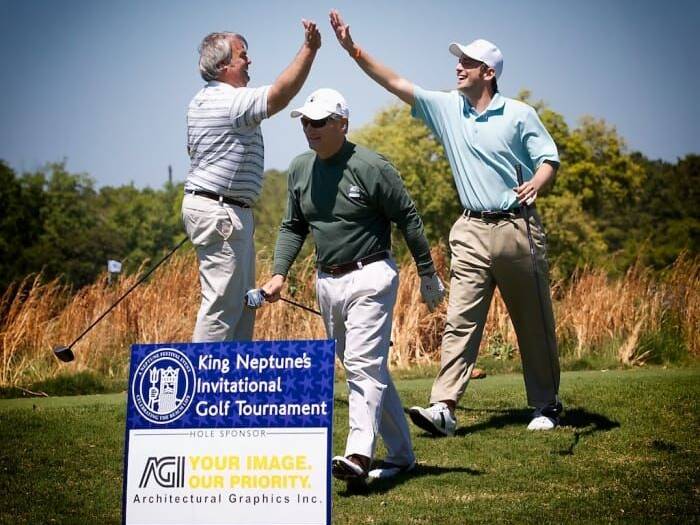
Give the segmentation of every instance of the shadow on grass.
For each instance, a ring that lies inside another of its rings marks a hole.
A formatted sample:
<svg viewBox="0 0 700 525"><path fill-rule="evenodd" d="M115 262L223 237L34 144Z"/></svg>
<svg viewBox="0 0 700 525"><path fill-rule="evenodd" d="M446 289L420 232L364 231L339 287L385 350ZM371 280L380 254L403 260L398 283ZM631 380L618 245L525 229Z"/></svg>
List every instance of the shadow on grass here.
<svg viewBox="0 0 700 525"><path fill-rule="evenodd" d="M570 446L566 449L555 452L560 455L573 455L574 449L578 444L582 437L591 435L598 432L605 432L620 427L620 423L609 419L603 415L589 412L582 408L572 408L564 411L560 424L564 427L570 427L575 429L573 440Z"/></svg>
<svg viewBox="0 0 700 525"><path fill-rule="evenodd" d="M426 476L438 476L450 473L463 473L478 477L484 473L482 471L466 467L442 467L434 465L418 464L414 470L408 473L398 475L392 478L373 480L367 483L361 482L349 483L344 491L341 491L337 494L342 497L365 496L380 494L384 493L414 478Z"/></svg>
<svg viewBox="0 0 700 525"><path fill-rule="evenodd" d="M554 452L553 453L561 455L572 455L581 438L600 432L604 432L620 427L619 422L611 420L602 414L590 412L580 407L566 408L560 420L560 427L574 429L573 440L568 448ZM460 427L455 431L455 436L463 436L488 429L497 429L513 425L526 427L532 417L532 411L528 409L491 409L465 408L459 407L459 410L468 412L492 414L487 420L472 425ZM421 437L436 439L441 439L426 432Z"/></svg>

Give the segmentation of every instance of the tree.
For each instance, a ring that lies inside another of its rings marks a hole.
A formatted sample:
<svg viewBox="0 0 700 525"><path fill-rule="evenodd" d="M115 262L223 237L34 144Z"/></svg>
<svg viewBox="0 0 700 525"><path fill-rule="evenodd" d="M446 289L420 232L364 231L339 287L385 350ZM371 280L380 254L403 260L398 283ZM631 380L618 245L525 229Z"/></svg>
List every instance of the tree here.
<svg viewBox="0 0 700 525"><path fill-rule="evenodd" d="M87 174L71 174L65 168L65 163L50 164L42 171L26 177L27 181L41 182L42 197L38 215L41 226L41 232L35 242L26 248L30 271L43 271L47 278L61 277L70 283L80 286L91 282L106 262L106 248L115 236L113 231L99 221L93 180ZM35 184L34 191L38 191L39 187Z"/></svg>
<svg viewBox="0 0 700 525"><path fill-rule="evenodd" d="M41 223L39 217L39 212L42 202L41 182L34 177L23 179L18 178L10 167L0 160L0 208L2 212L0 216L0 292L6 288L11 282L31 272L25 248L36 242L41 231Z"/></svg>

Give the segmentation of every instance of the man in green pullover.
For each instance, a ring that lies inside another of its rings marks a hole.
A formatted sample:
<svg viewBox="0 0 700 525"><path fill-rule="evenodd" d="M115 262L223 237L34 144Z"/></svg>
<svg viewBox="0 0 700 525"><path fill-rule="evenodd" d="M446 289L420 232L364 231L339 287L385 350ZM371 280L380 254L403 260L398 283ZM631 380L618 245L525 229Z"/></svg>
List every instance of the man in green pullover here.
<svg viewBox="0 0 700 525"><path fill-rule="evenodd" d="M345 367L349 392L349 432L344 456L333 457L332 472L335 477L349 481L392 476L413 469L415 461L408 427L399 396L389 374L388 361L393 312L398 286L398 272L390 251L391 222L395 223L403 235L416 263L421 280L421 296L432 311L444 296L444 288L435 270L421 220L396 169L383 157L346 139L349 111L346 101L340 93L331 89L319 89L308 97L303 107L291 112L293 118L299 118L311 150L293 159L288 172L288 203L275 248L273 276L262 288L270 301L278 300L288 272L310 231L315 244L317 268L317 295L328 337L336 340L336 352ZM371 465L378 434L384 439L389 454L383 462Z"/></svg>

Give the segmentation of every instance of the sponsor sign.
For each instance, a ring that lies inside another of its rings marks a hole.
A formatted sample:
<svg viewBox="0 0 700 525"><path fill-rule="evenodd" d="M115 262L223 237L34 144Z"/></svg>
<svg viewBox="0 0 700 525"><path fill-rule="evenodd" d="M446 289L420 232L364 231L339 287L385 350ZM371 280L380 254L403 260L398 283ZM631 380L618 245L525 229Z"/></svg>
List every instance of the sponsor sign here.
<svg viewBox="0 0 700 525"><path fill-rule="evenodd" d="M132 346L127 413L122 523L158 525L202 524L330 524L331 504L329 457L331 451L334 367L334 341L259 341L254 342L188 343Z"/></svg>

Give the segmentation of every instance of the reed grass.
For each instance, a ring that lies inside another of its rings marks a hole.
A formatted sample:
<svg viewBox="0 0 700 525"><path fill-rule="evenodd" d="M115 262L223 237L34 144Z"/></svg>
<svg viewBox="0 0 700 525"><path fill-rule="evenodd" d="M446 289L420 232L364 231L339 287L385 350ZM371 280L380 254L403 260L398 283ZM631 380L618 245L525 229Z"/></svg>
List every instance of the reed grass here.
<svg viewBox="0 0 700 525"><path fill-rule="evenodd" d="M0 299L0 387L29 385L67 371L93 371L110 378L126 378L129 345L136 342L173 342L190 340L199 301L199 288L196 261L191 250L175 256L129 296L75 346L76 361L68 366L58 362L51 351L54 346L69 343L136 281L142 273L126 276L109 286L105 275L92 284L74 292L57 281L44 282L40 276L31 276L7 289ZM610 278L602 269L584 268L566 282L552 283L558 338L562 352L580 360L612 344L622 365L639 365L649 359L652 351L643 344L653 334L663 331L677 333L687 352L695 356L700 354L700 258L684 253L665 273L659 274L637 265L620 278ZM420 302L419 281L414 264L402 264L392 335L391 365L398 369L438 362L446 307L444 302L433 314ZM319 317L282 302L278 302L258 310L255 337L264 340L325 338L325 331ZM489 313L481 352L486 353L497 347L517 348L516 338L501 297L496 293ZM311 306L315 305L315 274L312 257L297 262L286 293L289 298ZM258 282L264 282L271 272L270 254L260 253L258 259ZM445 279L448 274L448 262L444 250L435 248L433 254L437 269Z"/></svg>

